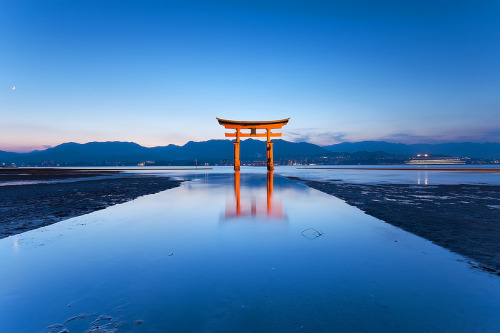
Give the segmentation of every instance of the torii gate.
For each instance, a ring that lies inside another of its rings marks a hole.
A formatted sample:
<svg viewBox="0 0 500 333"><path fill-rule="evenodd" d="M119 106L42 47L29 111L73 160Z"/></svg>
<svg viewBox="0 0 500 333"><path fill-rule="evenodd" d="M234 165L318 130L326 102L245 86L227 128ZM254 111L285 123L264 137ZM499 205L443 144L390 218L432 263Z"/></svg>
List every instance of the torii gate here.
<svg viewBox="0 0 500 333"><path fill-rule="evenodd" d="M280 129L287 124L290 118L271 121L239 121L216 118L221 126L223 126L227 129L235 129L236 133L225 133L225 137L234 137L237 139L234 143L234 170L239 172L240 168L239 152L240 150L240 137L267 137L267 169L270 171L274 170L273 159L273 142L270 141L272 137L281 137L282 133L272 133L271 130L276 129ZM266 133L257 133L257 129L265 129ZM250 130L250 133L241 133L240 130L246 130Z"/></svg>

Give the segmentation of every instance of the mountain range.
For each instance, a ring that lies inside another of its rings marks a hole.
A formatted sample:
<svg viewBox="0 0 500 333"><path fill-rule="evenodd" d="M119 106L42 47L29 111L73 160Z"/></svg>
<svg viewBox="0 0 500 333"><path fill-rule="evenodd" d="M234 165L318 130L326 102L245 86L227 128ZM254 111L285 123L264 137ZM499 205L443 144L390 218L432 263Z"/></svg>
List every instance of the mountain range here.
<svg viewBox="0 0 500 333"><path fill-rule="evenodd" d="M231 140L210 140L201 142L189 142L182 146L172 145L147 148L132 142L93 142L82 144L69 142L45 150L26 153L17 153L0 151L0 164L12 165L10 164L39 166L46 165L71 165L75 166L98 165L135 165L141 162L151 161L159 165L202 164L206 163L223 165L232 163L234 146ZM274 160L280 163L305 162L328 164L387 164L402 163L413 155L420 153L428 153L434 155L494 159L500 158L500 143L457 143L435 144L415 144L411 145L390 143L379 141L368 141L353 143L343 143L323 147L305 142L297 143L280 140L274 140ZM248 139L241 142L240 158L243 163L263 162L266 158L266 142L257 140Z"/></svg>
<svg viewBox="0 0 500 333"><path fill-rule="evenodd" d="M141 146L132 142L92 142L84 144L74 143L66 143L41 151L35 151L27 153L0 152L0 163L7 165L13 163L20 165L62 164L67 165L109 165L123 164L128 165L143 161L156 161L162 164L194 164L195 160L199 163L221 164L232 163L234 146L231 140L210 140L202 142L189 142L182 146L173 145L154 147L150 148ZM294 143L282 140L274 140L274 156L275 160L288 159L298 159L331 154L320 146L308 143ZM240 158L242 162L266 161L266 142L257 140L249 139L241 142Z"/></svg>
<svg viewBox="0 0 500 333"><path fill-rule="evenodd" d="M468 142L462 143L423 144L410 144L392 143L381 141L364 141L353 143L343 143L326 146L324 148L333 152L346 152L350 153L354 152L363 151L371 152L382 151L391 154L400 154L411 155L428 153L434 155L443 155L459 157L482 158L500 158L500 143L472 143Z"/></svg>

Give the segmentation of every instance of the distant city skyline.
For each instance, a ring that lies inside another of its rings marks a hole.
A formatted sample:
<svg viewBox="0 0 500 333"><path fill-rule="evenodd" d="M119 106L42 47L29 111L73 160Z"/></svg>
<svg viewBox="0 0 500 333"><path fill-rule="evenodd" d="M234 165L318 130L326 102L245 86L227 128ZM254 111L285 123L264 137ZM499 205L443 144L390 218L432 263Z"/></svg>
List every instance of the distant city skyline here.
<svg viewBox="0 0 500 333"><path fill-rule="evenodd" d="M407 143L474 142L500 142L500 5L499 1L362 1L156 1L49 1L20 0L0 2L0 150L24 152L55 146L64 142L129 141L146 146L161 146L213 139L224 139L224 130L214 117L241 120L268 120L292 117L283 131L283 140L305 141L321 145L369 140Z"/></svg>

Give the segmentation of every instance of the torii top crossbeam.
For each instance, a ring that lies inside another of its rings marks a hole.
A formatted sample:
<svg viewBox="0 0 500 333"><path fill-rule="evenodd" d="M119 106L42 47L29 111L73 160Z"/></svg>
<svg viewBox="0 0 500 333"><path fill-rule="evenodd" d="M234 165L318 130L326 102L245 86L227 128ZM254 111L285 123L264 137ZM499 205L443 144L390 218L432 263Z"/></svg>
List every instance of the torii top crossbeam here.
<svg viewBox="0 0 500 333"><path fill-rule="evenodd" d="M229 120L218 118L216 118L220 124L226 128L231 129L245 129L254 128L265 129L269 128L276 129L282 128L283 126L287 124L290 118L283 119L279 120L265 121L241 121Z"/></svg>
<svg viewBox="0 0 500 333"><path fill-rule="evenodd" d="M280 129L287 124L290 118L268 121L239 121L216 118L220 125L224 126L227 129L232 129L236 130L235 133L225 133L225 137L234 137L237 139L234 143L235 147L234 154L234 167L235 171L240 171L239 151L240 137L267 137L267 167L269 171L274 170L273 161L273 142L269 141L271 137L281 137L282 133L272 133L271 130ZM264 133L257 133L257 129L263 129L267 131ZM250 133L241 133L240 130L250 130Z"/></svg>

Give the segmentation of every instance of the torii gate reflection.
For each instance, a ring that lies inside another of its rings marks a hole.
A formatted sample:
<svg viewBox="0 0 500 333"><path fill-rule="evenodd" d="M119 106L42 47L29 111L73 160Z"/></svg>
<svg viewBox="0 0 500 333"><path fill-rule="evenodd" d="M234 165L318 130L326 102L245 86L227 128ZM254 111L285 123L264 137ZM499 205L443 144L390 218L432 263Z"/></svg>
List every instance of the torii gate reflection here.
<svg viewBox="0 0 500 333"><path fill-rule="evenodd" d="M240 191L240 171L236 171L234 174L234 192L236 204L236 208L232 208L226 205L225 219L250 216L254 217L265 216L269 218L282 219L286 219L286 218L283 212L281 201L277 202L272 200L273 194L274 176L272 171L267 172L267 204L265 210L259 209L263 206L258 206L255 198L253 198L249 209L242 209Z"/></svg>

